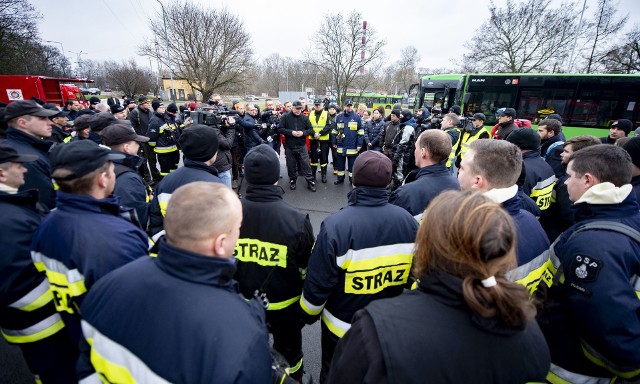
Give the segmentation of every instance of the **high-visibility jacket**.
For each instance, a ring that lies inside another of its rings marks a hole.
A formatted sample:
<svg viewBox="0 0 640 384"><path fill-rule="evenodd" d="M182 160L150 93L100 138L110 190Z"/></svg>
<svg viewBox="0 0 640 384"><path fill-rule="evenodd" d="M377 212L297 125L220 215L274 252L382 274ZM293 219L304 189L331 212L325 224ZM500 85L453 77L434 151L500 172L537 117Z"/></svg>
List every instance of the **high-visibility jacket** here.
<svg viewBox="0 0 640 384"><path fill-rule="evenodd" d="M526 171L525 181L522 187L523 191L531 197L542 211L548 209L552 202L552 195L556 180L555 172L549 164L541 157L539 152L535 150L523 153L523 165Z"/></svg>
<svg viewBox="0 0 640 384"><path fill-rule="evenodd" d="M300 304L303 310L305 322L312 323L320 316L330 332L341 338L350 327L351 319L354 313L376 299L396 296L401 293L408 280L411 267L415 236L418 228L418 223L408 212L387 202L387 191L383 188L359 187L349 192L349 205L324 220L311 256Z"/></svg>
<svg viewBox="0 0 640 384"><path fill-rule="evenodd" d="M308 116L312 126L313 126L314 133L320 133L319 141L329 141L330 139L331 126L327 125L328 115L328 111L322 110L319 116L316 115L316 111L314 110ZM315 140L314 136L310 134L309 139L311 140Z"/></svg>
<svg viewBox="0 0 640 384"><path fill-rule="evenodd" d="M237 284L232 278L235 268L232 260L204 256L170 246L163 238L159 243L158 258L143 258L127 265L99 281L82 305L82 330L88 344L80 361L90 361L97 372L92 378L113 383L270 383L272 375L269 342L264 320L264 310L253 300L247 302L238 293Z"/></svg>
<svg viewBox="0 0 640 384"><path fill-rule="evenodd" d="M452 140L452 149L449 156L446 166L447 168L451 167L454 163L456 159L456 154L457 154L461 139L460 129L456 127L445 129L445 130L450 136Z"/></svg>
<svg viewBox="0 0 640 384"><path fill-rule="evenodd" d="M462 131L460 136L459 145L457 151L455 163L458 168L461 161L464 156L469 149L471 144L475 141L479 139L489 139L490 135L483 126L470 132Z"/></svg>
<svg viewBox="0 0 640 384"><path fill-rule="evenodd" d="M268 295L269 303L268 312L277 311L298 303L302 292L302 286L314 238L313 231L308 214L292 207L282 200L283 190L280 186L249 185L242 203L243 207L243 220L234 254L238 262L235 278L239 283L240 290L246 298L251 298L256 290L260 289Z"/></svg>
<svg viewBox="0 0 640 384"><path fill-rule="evenodd" d="M0 245L2 249L0 263L0 330L7 341L16 344L23 344L39 341L58 332L64 328L64 324L54 305L52 292L49 288L49 283L45 276L39 273L32 263L29 249L33 234L39 226L41 217L36 208L38 197L37 189L13 194L0 192L0 210L2 214L0 221L2 228L0 232Z"/></svg>
<svg viewBox="0 0 640 384"><path fill-rule="evenodd" d="M155 112L149 123L148 129L146 134L149 138L149 145L153 148L154 152L161 154L174 152L178 150L178 143L181 125L183 125L175 120L172 121L168 116Z"/></svg>
<svg viewBox="0 0 640 384"><path fill-rule="evenodd" d="M595 228L580 230L582 226L606 223L616 225L623 224L635 231L640 231L640 215L635 193L628 187L629 195L621 203L595 204L583 202L573 205L577 223L562 234L554 245L553 251L559 260L560 266L554 285L549 291L545 309L539 317L539 322L549 345L552 359L551 373L546 379L553 383L578 382L595 378L622 378L632 382L640 378L640 320L637 315L640 311L640 282L640 241L615 229ZM601 188L600 193L604 194L606 190Z"/></svg>
<svg viewBox="0 0 640 384"><path fill-rule="evenodd" d="M56 308L61 315L72 336L79 340L81 335L78 312L78 307L84 296L96 281L113 270L136 259L146 255L149 244L147 236L142 230L127 219L136 217L132 210L121 208L119 199L113 196L99 200L87 195L79 195L66 193L59 190L57 194L57 209L48 215L34 234L31 249L32 260L39 272L45 272L51 287Z"/></svg>
<svg viewBox="0 0 640 384"><path fill-rule="evenodd" d="M337 154L348 156L357 156L358 154L357 148L362 147L364 140L364 129L361 122L361 118L353 110L351 113L343 112L339 114L336 119L336 124L333 128L331 134L332 145L337 145Z"/></svg>

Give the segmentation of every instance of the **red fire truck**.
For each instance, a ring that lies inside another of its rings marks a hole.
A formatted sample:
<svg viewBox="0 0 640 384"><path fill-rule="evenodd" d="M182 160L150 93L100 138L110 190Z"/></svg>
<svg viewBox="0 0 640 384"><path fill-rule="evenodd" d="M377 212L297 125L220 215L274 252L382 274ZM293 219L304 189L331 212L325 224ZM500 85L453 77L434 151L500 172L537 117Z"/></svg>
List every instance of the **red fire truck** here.
<svg viewBox="0 0 640 384"><path fill-rule="evenodd" d="M83 94L78 86L73 84L84 83L94 83L94 80L86 80L74 78L58 78L42 76L18 75L0 75L0 101L7 103L17 100L28 100L34 96L48 103L52 103L63 107L67 99L77 99L85 108L88 106Z"/></svg>

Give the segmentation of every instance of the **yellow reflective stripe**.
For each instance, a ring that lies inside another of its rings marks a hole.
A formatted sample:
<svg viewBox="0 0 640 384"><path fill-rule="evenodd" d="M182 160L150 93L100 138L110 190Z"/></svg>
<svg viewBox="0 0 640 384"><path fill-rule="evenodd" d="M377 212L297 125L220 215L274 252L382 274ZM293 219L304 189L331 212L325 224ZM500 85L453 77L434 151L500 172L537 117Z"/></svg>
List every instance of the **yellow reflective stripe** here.
<svg viewBox="0 0 640 384"><path fill-rule="evenodd" d="M69 269L61 262L55 259L49 258L38 252L31 251L32 259L38 270L45 271L50 284L51 285L56 285L58 289L61 287L68 291L73 296L80 296L86 292L86 288L84 284L84 276L80 273L78 269ZM52 286L51 289L56 290Z"/></svg>
<svg viewBox="0 0 640 384"><path fill-rule="evenodd" d="M302 366L303 362L303 358L300 358L300 359L297 364L292 367L290 367L289 372L289 374L292 374L298 371Z"/></svg>
<svg viewBox="0 0 640 384"><path fill-rule="evenodd" d="M458 131L459 135L458 136L458 140L452 145L452 149L448 158L446 165L447 168L451 167L452 164L456 157L456 153L461 141L462 135L459 129L456 128L452 130L454 130Z"/></svg>
<svg viewBox="0 0 640 384"><path fill-rule="evenodd" d="M357 122L353 121L350 121L347 125L348 129L350 130L357 131L358 129L357 125L358 126Z"/></svg>
<svg viewBox="0 0 640 384"><path fill-rule="evenodd" d="M171 145L173 146L161 147L157 147L159 146L154 147L154 151L157 153L168 153L177 151L177 146L175 145Z"/></svg>
<svg viewBox="0 0 640 384"><path fill-rule="evenodd" d="M340 338L342 338L346 332L350 329L351 325L348 323L341 320L334 316L329 312L325 309L324 309L321 316L322 320L330 331Z"/></svg>
<svg viewBox="0 0 640 384"><path fill-rule="evenodd" d="M158 201L161 213L163 217L166 215L166 210L168 206L169 201L172 195L173 194L167 193L161 193L158 197Z"/></svg>
<svg viewBox="0 0 640 384"><path fill-rule="evenodd" d="M630 379L636 376L640 375L640 368L632 370L627 370L623 368L618 366L607 359L601 354L583 340L581 340L581 344L584 355L593 363L608 370L617 376L626 379Z"/></svg>
<svg viewBox="0 0 640 384"><path fill-rule="evenodd" d="M292 298L281 302L270 302L268 307L267 310L281 310L299 301L301 297L301 295Z"/></svg>
<svg viewBox="0 0 640 384"><path fill-rule="evenodd" d="M42 380L40 379L39 375L34 375L34 380L36 384L42 384Z"/></svg>
<svg viewBox="0 0 640 384"><path fill-rule="evenodd" d="M84 320L82 320L82 328L84 336L91 347L91 363L98 374L102 376L102 380L111 383L127 384L130 383L170 383L164 379L150 369L142 360L123 346L110 339L101 333Z"/></svg>
<svg viewBox="0 0 640 384"><path fill-rule="evenodd" d="M536 184L531 192L530 197L534 200L541 210L545 210L549 208L552 198L553 189L555 185L556 179L555 175L541 181Z"/></svg>
<svg viewBox="0 0 640 384"><path fill-rule="evenodd" d="M156 145L156 142L154 141L149 141L148 144L153 147L157 146Z"/></svg>
<svg viewBox="0 0 640 384"><path fill-rule="evenodd" d="M345 275L345 279L344 292L350 294L370 295L378 293L391 286L401 286L407 283L411 267L411 262L402 264L377 267L377 269L361 271L348 271Z"/></svg>
<svg viewBox="0 0 640 384"><path fill-rule="evenodd" d="M364 136L364 129L361 129L357 131L357 134L362 136L363 134Z"/></svg>
<svg viewBox="0 0 640 384"><path fill-rule="evenodd" d="M347 155L351 155L356 154L358 153L357 149L347 148L347 152L346 150Z"/></svg>
<svg viewBox="0 0 640 384"><path fill-rule="evenodd" d="M422 217L423 219L424 212L420 212L422 213L413 216L415 220L419 223L423 222L422 221Z"/></svg>
<svg viewBox="0 0 640 384"><path fill-rule="evenodd" d="M242 238L237 241L233 256L243 262L251 262L256 263L262 266L275 266L283 268L287 268L287 246L279 244L262 241L256 239Z"/></svg>
<svg viewBox="0 0 640 384"><path fill-rule="evenodd" d="M547 250L529 262L506 273L506 278L511 281L523 285L532 294L536 291L540 283L543 282L549 287L551 287L553 283L553 279L557 272L560 262Z"/></svg>
<svg viewBox="0 0 640 384"><path fill-rule="evenodd" d="M575 373L567 370L552 363L551 362L550 369L546 377L547 381L553 384L607 384L612 383L616 380L614 380L607 378L592 377Z"/></svg>
<svg viewBox="0 0 640 384"><path fill-rule="evenodd" d="M315 305L309 302L304 295L303 293L300 299L300 305L304 312L308 314L313 316L317 315L323 310L325 303L324 303L320 305Z"/></svg>
<svg viewBox="0 0 640 384"><path fill-rule="evenodd" d="M50 289L48 280L45 277L40 284L24 296L13 303L9 304L9 307L18 309L22 311L29 312L42 307L53 299L53 295Z"/></svg>
<svg viewBox="0 0 640 384"><path fill-rule="evenodd" d="M350 268L351 264L355 264L355 268L363 268L369 266L375 267L377 265L382 265L382 264L366 261L377 259L381 257L401 257L402 262L407 262L407 257L403 255L407 255L410 263L414 248L414 243L399 243L395 244L373 247L354 250L350 249L343 255L336 258L337 266L345 270L351 270Z"/></svg>
<svg viewBox="0 0 640 384"><path fill-rule="evenodd" d="M34 325L30 327L20 330L12 330L2 329L1 331L4 337L7 341L15 344L30 343L44 339L56 333L64 328L64 323L59 314L55 313Z"/></svg>

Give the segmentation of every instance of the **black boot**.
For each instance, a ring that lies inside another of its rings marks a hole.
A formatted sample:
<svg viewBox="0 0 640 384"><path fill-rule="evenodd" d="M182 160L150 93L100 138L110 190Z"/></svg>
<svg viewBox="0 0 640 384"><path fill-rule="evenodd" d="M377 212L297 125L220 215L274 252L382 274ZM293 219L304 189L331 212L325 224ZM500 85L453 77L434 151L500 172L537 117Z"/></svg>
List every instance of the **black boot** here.
<svg viewBox="0 0 640 384"><path fill-rule="evenodd" d="M327 183L326 170L322 172L321 173L321 179L322 183Z"/></svg>
<svg viewBox="0 0 640 384"><path fill-rule="evenodd" d="M308 183L308 187L312 192L316 192L316 186L315 182L310 182Z"/></svg>
<svg viewBox="0 0 640 384"><path fill-rule="evenodd" d="M312 175L314 182L316 179L317 169L312 169Z"/></svg>
<svg viewBox="0 0 640 384"><path fill-rule="evenodd" d="M295 190L296 188L296 182L295 180L291 180L290 183L290 188L291 190Z"/></svg>

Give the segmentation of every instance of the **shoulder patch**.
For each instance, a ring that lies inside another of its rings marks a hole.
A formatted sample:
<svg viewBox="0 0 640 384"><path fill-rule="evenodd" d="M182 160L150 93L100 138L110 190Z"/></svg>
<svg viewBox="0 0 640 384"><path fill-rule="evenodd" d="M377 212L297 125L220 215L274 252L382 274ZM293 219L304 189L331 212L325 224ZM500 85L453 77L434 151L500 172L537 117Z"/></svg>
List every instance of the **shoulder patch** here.
<svg viewBox="0 0 640 384"><path fill-rule="evenodd" d="M573 277L575 282L591 282L595 281L603 265L602 261L599 260L590 256L582 255L576 255L572 258L569 270L569 274Z"/></svg>

